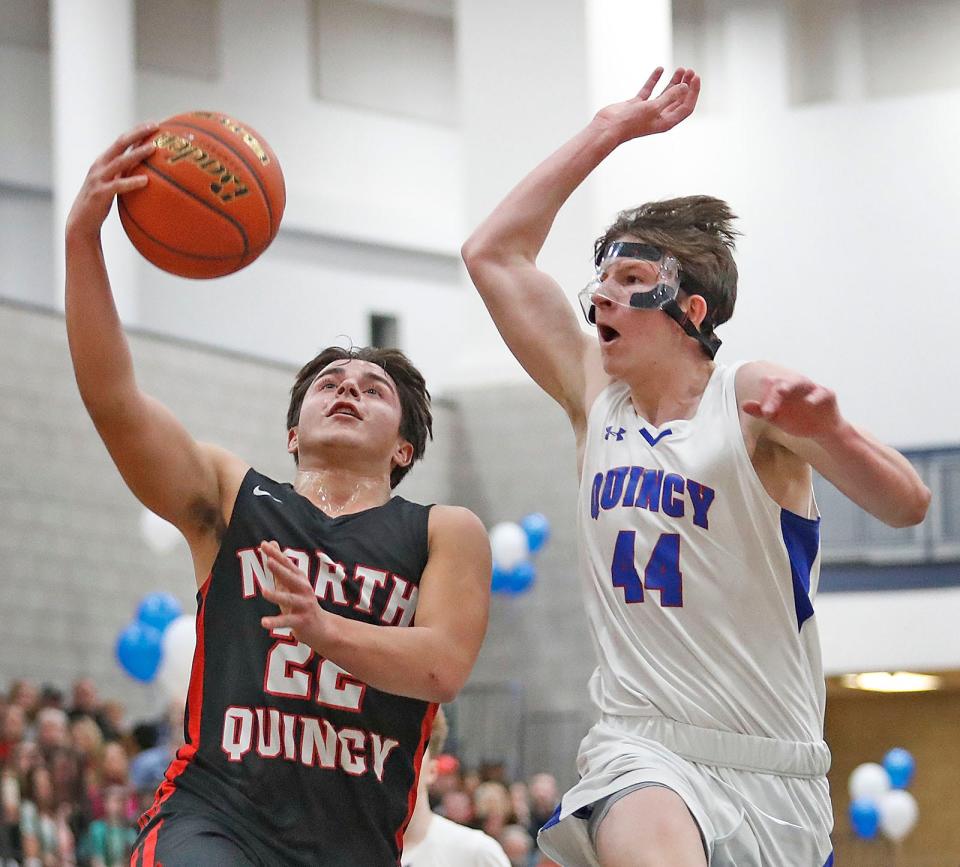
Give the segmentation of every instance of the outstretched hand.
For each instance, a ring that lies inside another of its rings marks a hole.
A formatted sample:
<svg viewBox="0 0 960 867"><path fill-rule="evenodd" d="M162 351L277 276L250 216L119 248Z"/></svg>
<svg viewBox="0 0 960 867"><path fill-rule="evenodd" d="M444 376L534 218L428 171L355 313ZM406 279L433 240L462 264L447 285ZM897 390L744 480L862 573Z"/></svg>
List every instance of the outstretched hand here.
<svg viewBox="0 0 960 867"><path fill-rule="evenodd" d="M152 154L156 147L151 139L143 141L159 128L157 123L144 123L123 134L102 154L93 163L75 200L67 220L67 234L84 234L96 236L108 214L115 196L145 186L148 181L147 176L139 174L127 177L128 172Z"/></svg>
<svg viewBox="0 0 960 867"><path fill-rule="evenodd" d="M261 617L261 624L265 629L290 628L296 639L315 648L322 639L323 618L331 616L320 607L313 588L305 576L289 557L285 556L276 541L260 543L260 551L266 568L274 581L274 588L262 587L262 596L280 607L280 615Z"/></svg>
<svg viewBox="0 0 960 867"><path fill-rule="evenodd" d="M793 436L804 438L819 439L836 433L843 424L835 393L802 376L764 376L761 380L761 392L759 399L743 401L742 408L745 413L765 421Z"/></svg>
<svg viewBox="0 0 960 867"><path fill-rule="evenodd" d="M621 142L648 135L665 132L677 125L692 113L696 105L700 90L700 78L692 69L678 68L663 91L655 98L650 98L664 71L662 67L658 67L651 74L637 95L631 99L608 106L597 113L597 119L615 129Z"/></svg>

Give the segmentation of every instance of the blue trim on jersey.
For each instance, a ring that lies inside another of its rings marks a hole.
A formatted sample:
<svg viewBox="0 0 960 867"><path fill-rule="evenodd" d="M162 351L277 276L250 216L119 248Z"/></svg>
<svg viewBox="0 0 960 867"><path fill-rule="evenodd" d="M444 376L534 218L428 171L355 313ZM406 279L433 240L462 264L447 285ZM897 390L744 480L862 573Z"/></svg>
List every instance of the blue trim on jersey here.
<svg viewBox="0 0 960 867"><path fill-rule="evenodd" d="M831 852L823 866L824 867L833 867L834 863L834 852Z"/></svg>
<svg viewBox="0 0 960 867"><path fill-rule="evenodd" d="M820 518L810 519L796 514L786 509L781 509L781 531L790 563L793 583L794 599L799 631L805 621L813 615L814 611L810 596L810 574L819 550L819 532Z"/></svg>
<svg viewBox="0 0 960 867"><path fill-rule="evenodd" d="M554 812L548 820L543 825L540 830L545 831L559 823L560 819L561 806L559 803Z"/></svg>

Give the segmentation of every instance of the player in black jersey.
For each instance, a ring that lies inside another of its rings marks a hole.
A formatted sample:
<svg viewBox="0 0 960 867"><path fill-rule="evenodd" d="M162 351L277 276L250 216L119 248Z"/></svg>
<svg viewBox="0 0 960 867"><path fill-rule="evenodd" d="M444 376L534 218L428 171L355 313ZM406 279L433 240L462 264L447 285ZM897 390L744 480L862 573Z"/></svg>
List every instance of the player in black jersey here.
<svg viewBox="0 0 960 867"><path fill-rule="evenodd" d="M475 515L460 507L416 505L390 493L423 450L432 428L428 393L418 372L399 351L326 349L299 372L290 399L287 448L298 464L292 485L266 478L224 448L196 442L166 408L140 391L110 289L99 232L116 194L144 185L145 178L123 176L154 149L143 141L156 127L145 124L120 137L93 165L68 217L66 236L66 322L71 354L81 396L108 451L131 491L148 507L177 526L190 544L198 587L197 644L185 714L186 744L176 753L152 808L144 816L132 863L138 867L189 865L311 865L348 867L398 864L404 830L414 807L420 763L438 703L456 696L472 668L485 631L489 599L490 551L486 533Z"/></svg>

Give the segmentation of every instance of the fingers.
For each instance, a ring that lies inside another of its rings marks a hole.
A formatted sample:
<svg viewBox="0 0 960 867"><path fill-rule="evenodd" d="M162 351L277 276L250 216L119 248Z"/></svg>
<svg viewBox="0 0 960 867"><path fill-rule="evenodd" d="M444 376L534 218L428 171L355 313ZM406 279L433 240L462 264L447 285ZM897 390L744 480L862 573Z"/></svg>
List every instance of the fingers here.
<svg viewBox="0 0 960 867"><path fill-rule="evenodd" d="M654 88L661 77L664 71L663 67L658 66L650 75L645 83L636 96L642 100L647 100L652 93Z"/></svg>
<svg viewBox="0 0 960 867"><path fill-rule="evenodd" d="M116 177L126 174L153 154L156 150L156 146L153 141L147 141L122 153L114 158L104 167L103 174L107 177Z"/></svg>
<svg viewBox="0 0 960 867"><path fill-rule="evenodd" d="M301 570L292 559L283 554L279 546L275 541L261 543L260 549L266 568L278 584L278 589L287 591L291 598L296 598L295 594L308 594L313 598L313 589Z"/></svg>
<svg viewBox="0 0 960 867"><path fill-rule="evenodd" d="M261 626L268 630L286 628L292 626L291 617L287 615L281 614L281 615L267 616L261 617Z"/></svg>
<svg viewBox="0 0 960 867"><path fill-rule="evenodd" d="M673 74L670 80L664 89L664 92L681 83L684 79L684 77L688 72L687 68L678 67Z"/></svg>
<svg viewBox="0 0 960 867"><path fill-rule="evenodd" d="M159 128L159 124L153 121L142 123L130 130L120 135L111 146L104 155L108 160L112 159L125 151L132 145L141 141Z"/></svg>

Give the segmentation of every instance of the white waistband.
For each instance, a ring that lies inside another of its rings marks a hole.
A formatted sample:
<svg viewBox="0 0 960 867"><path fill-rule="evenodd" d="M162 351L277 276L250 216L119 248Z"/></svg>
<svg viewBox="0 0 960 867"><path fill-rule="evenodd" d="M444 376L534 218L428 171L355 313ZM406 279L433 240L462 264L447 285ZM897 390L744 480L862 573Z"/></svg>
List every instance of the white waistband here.
<svg viewBox="0 0 960 867"><path fill-rule="evenodd" d="M805 778L823 777L830 768L831 760L830 750L825 742L796 742L699 727L659 717L631 717L602 714L602 722L623 732L656 741L683 758L703 764L778 775Z"/></svg>

